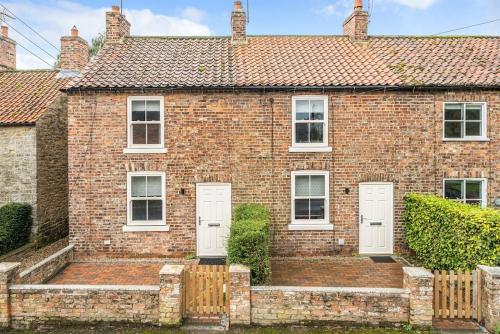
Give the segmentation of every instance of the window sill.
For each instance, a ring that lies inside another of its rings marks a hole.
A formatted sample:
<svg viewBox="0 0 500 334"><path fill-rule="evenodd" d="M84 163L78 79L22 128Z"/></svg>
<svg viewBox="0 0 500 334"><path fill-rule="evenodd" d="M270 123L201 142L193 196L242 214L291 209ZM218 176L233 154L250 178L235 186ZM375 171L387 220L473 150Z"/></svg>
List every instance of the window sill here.
<svg viewBox="0 0 500 334"><path fill-rule="evenodd" d="M123 228L123 232L167 232L169 231L169 227L168 225L156 226L150 226L130 225L124 225Z"/></svg>
<svg viewBox="0 0 500 334"><path fill-rule="evenodd" d="M288 226L288 230L291 231L329 231L333 230L333 225L331 224L289 224Z"/></svg>
<svg viewBox="0 0 500 334"><path fill-rule="evenodd" d="M469 139L465 138L455 138L457 139L451 138L443 138L442 141L445 142L488 142L491 140L488 138L473 138Z"/></svg>
<svg viewBox="0 0 500 334"><path fill-rule="evenodd" d="M123 151L124 154L158 154L167 153L167 149L165 148L125 148Z"/></svg>
<svg viewBox="0 0 500 334"><path fill-rule="evenodd" d="M291 146L293 147L289 147L289 152L312 152L310 153L316 152L320 153L321 152L332 152L332 147L328 146L322 147L297 147Z"/></svg>

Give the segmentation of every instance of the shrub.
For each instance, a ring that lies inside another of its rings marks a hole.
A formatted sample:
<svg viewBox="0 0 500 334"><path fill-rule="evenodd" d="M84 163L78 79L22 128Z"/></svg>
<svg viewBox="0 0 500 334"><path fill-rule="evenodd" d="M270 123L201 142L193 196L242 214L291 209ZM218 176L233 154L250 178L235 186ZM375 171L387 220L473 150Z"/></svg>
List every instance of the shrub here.
<svg viewBox="0 0 500 334"><path fill-rule="evenodd" d="M30 205L27 204L11 203L0 207L0 255L4 254L21 246L29 242L31 233L32 219L32 209Z"/></svg>
<svg viewBox="0 0 500 334"><path fill-rule="evenodd" d="M445 199L430 195L410 194L405 197L405 210L404 217L406 238L409 248L413 250L424 266L432 270L473 269L480 264L494 266L500 265L500 212L491 208L486 209Z"/></svg>
<svg viewBox="0 0 500 334"><path fill-rule="evenodd" d="M230 235L228 241L228 262L231 264L242 264L248 266L251 270L252 284L268 284L270 275L269 235L269 212L267 208L261 205L255 204L244 204L235 208L233 215L233 222L230 229Z"/></svg>
<svg viewBox="0 0 500 334"><path fill-rule="evenodd" d="M249 204L242 204L237 206L233 211L233 216L232 220L235 222L245 220L254 220L269 221L269 210L264 206L260 204L251 203Z"/></svg>

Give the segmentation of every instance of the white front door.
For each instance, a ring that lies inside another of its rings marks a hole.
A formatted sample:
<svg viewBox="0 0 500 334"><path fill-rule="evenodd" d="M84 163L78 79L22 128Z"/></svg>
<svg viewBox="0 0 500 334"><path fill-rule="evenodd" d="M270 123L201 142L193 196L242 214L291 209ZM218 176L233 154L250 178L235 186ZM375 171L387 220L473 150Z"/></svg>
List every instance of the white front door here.
<svg viewBox="0 0 500 334"><path fill-rule="evenodd" d="M219 183L202 183L196 185L196 199L197 213L196 217L197 235L197 256L227 256L226 246L231 220L231 184Z"/></svg>
<svg viewBox="0 0 500 334"><path fill-rule="evenodd" d="M393 183L361 183L359 186L359 250L360 254L393 254Z"/></svg>

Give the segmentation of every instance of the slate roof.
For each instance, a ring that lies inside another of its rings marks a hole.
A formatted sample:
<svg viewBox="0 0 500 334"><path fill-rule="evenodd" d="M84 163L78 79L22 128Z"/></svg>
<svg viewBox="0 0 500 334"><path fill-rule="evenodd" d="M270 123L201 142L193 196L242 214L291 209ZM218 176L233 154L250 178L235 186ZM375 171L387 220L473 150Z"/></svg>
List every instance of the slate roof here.
<svg viewBox="0 0 500 334"><path fill-rule="evenodd" d="M67 88L72 89L119 88L213 87L237 87L272 86L276 87L339 86L500 86L500 37L369 37L368 41L356 43L344 36L249 36L247 44L233 46L229 37L128 37L121 43L107 46Z"/></svg>
<svg viewBox="0 0 500 334"><path fill-rule="evenodd" d="M47 108L60 93L60 89L70 82L68 79L57 79L58 71L52 70L33 70L31 71L0 71L0 125L34 124Z"/></svg>

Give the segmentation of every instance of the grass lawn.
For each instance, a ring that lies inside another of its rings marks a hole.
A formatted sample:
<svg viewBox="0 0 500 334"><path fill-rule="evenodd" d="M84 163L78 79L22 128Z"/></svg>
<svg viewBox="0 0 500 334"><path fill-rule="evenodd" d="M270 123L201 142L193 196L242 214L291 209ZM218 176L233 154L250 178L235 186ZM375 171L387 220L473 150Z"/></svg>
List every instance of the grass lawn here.
<svg viewBox="0 0 500 334"><path fill-rule="evenodd" d="M176 329L164 329L156 327L118 324L114 325L102 324L104 325L92 325L70 326L58 328L42 328L34 330L21 330L9 331L8 334L103 334L107 333L120 334L185 334L196 333L200 334L215 333L224 333L226 332L196 331L191 331ZM225 333L235 334L330 334L428 334L436 332L418 330L378 328L374 329L368 328L326 328L284 327L282 328L257 328L235 329Z"/></svg>

